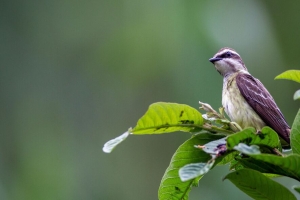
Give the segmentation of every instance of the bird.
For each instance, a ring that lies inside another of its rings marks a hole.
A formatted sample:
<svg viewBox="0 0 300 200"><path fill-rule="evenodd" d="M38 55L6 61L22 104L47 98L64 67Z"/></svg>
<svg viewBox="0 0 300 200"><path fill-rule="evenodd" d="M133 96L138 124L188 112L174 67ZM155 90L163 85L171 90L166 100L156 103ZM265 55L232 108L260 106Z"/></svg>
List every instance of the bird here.
<svg viewBox="0 0 300 200"><path fill-rule="evenodd" d="M282 113L269 92L261 82L250 74L243 61L240 55L232 48L224 47L219 50L209 61L214 64L215 68L223 77L222 102L224 109L230 120L235 122L241 126L241 128L253 127L257 130L257 134L264 126L269 126L284 140L283 145L289 148L290 142L290 127L286 121Z"/></svg>

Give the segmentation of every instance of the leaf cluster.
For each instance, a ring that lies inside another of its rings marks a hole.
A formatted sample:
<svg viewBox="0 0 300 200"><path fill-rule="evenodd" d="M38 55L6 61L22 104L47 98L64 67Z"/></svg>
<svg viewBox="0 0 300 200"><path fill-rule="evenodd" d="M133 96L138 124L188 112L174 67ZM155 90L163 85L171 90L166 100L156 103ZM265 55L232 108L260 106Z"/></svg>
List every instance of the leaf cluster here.
<svg viewBox="0 0 300 200"><path fill-rule="evenodd" d="M231 172L225 176L223 180L228 179L238 188L250 196L255 199L296 199L295 195L288 189L282 185L272 180L272 177L281 176L286 176L300 181L300 110L298 111L291 129L291 151L288 153L282 150L280 140L277 133L269 127L265 127L261 130L257 131L253 128L247 128L242 130L239 125L226 119L222 108L217 112L208 104L200 102L201 107L199 107L207 113L203 114L196 109L184 104L159 102L151 105L145 114L138 120L137 125L118 137L107 142L103 148L104 152L109 153L130 135L151 134L161 134L179 131L192 133L192 137L183 143L174 154L163 176L159 187L158 196L160 200L183 200L188 199L191 190L193 186L197 186L200 179L213 168L222 165L229 164ZM289 79L295 81L300 82L300 70L290 70L276 77L276 79ZM300 186L295 186L293 190L299 193ZM300 95L297 96L300 90L295 93L294 99L299 99Z"/></svg>

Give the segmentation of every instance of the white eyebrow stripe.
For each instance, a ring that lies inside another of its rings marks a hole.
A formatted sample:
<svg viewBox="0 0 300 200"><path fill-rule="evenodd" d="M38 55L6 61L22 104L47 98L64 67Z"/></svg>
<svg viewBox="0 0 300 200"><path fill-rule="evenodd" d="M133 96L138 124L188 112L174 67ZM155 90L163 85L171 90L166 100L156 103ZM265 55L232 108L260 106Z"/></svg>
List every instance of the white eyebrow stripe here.
<svg viewBox="0 0 300 200"><path fill-rule="evenodd" d="M226 52L230 52L239 56L240 58L240 55L236 52L230 49L224 49L220 52L218 52L215 56L215 57L221 55Z"/></svg>

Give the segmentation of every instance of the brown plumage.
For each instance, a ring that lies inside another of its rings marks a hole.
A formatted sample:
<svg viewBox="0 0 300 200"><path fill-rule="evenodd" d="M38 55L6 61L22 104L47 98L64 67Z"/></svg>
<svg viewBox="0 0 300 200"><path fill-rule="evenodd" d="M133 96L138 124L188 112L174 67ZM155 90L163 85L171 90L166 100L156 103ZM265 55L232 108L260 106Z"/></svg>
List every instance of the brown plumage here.
<svg viewBox="0 0 300 200"><path fill-rule="evenodd" d="M267 90L259 80L250 75L246 74L239 74L236 78L236 82L239 89L242 95L247 102L266 124L272 128L288 143L290 143L290 128L280 110L276 104L273 98Z"/></svg>

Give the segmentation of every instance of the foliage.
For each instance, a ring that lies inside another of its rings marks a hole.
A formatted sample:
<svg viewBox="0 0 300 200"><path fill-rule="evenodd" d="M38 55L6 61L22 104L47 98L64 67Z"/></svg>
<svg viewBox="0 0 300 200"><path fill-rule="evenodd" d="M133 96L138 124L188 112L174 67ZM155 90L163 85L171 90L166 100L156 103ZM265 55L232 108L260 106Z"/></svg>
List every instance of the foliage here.
<svg viewBox="0 0 300 200"><path fill-rule="evenodd" d="M242 169L230 173L223 178L229 180L240 189L250 196L254 199L269 199L278 200L287 199L292 200L292 199L296 200L296 197L286 188L278 183L267 177L263 175L263 174L251 169Z"/></svg>
<svg viewBox="0 0 300 200"><path fill-rule="evenodd" d="M274 78L276 79L285 79L294 81L300 83L300 70L288 70L279 75ZM295 100L300 99L300 90L297 90L294 94L293 99Z"/></svg>
<svg viewBox="0 0 300 200"><path fill-rule="evenodd" d="M292 80L296 82L300 83L300 70L288 70L275 77L275 79L283 79Z"/></svg>
<svg viewBox="0 0 300 200"><path fill-rule="evenodd" d="M294 153L300 154L300 110L299 110L295 118L291 131L291 143L292 149Z"/></svg>
<svg viewBox="0 0 300 200"><path fill-rule="evenodd" d="M291 146L293 153L286 155L282 151L280 140L276 132L269 127L265 127L258 132L253 128L247 128L242 130L239 125L226 119L222 108L217 112L208 104L200 102L201 108L207 113L203 114L188 105L173 103L158 102L151 105L145 114L140 119L134 128L129 128L129 130L120 136L107 142L103 148L104 152L109 153L119 144L125 140L129 135L152 134L161 134L179 131L188 132L193 134L191 138L183 143L174 154L168 167L161 181L158 193L159 200L181 200L188 199L191 190L193 186L197 186L200 179L213 168L219 165L230 164L230 168L231 172L223 178L230 181L246 194L255 199L296 199L293 193L282 185L272 180L271 177L282 176L286 176L300 181L300 110L295 118L291 131ZM288 79L300 82L300 71L296 70L291 70L276 77L276 79ZM295 186L293 190L300 192L299 186Z"/></svg>
<svg viewBox="0 0 300 200"><path fill-rule="evenodd" d="M177 150L173 156L169 165L161 181L159 189L159 199L187 199L192 186L197 185L199 180L203 176L199 176L193 179L186 181L181 181L179 174L179 170L186 165L192 163L201 163L199 162L206 163L211 159L210 155L206 153L200 149L193 146L198 145L203 145L209 142L214 140L219 139L224 136L217 135L209 133L203 133L194 136L182 144Z"/></svg>

